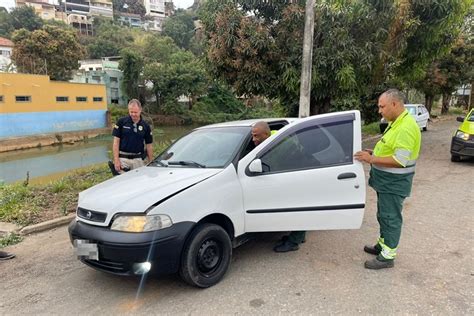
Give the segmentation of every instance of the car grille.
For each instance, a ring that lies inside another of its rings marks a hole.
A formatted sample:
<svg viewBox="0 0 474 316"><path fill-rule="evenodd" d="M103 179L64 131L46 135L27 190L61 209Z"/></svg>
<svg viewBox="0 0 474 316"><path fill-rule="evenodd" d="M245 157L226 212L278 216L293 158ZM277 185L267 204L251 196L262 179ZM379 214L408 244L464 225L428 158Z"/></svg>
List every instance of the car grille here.
<svg viewBox="0 0 474 316"><path fill-rule="evenodd" d="M78 206L77 213L78 217L85 219L89 221L98 222L102 223L105 222L107 215L106 213L99 212L86 209L79 207Z"/></svg>
<svg viewBox="0 0 474 316"><path fill-rule="evenodd" d="M97 260L83 259L82 261L86 264L92 267L105 272L122 275L129 275L131 274L129 265L125 263L117 262L102 260Z"/></svg>

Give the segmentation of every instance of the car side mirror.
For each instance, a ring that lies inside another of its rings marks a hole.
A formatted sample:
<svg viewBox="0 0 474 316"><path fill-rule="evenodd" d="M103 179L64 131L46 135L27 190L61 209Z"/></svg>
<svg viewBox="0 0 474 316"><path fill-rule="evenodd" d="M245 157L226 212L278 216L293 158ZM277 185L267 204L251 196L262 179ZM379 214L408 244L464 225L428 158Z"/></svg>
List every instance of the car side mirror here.
<svg viewBox="0 0 474 316"><path fill-rule="evenodd" d="M260 159L256 159L252 161L249 166L249 171L253 173L261 173L263 172L262 163Z"/></svg>
<svg viewBox="0 0 474 316"><path fill-rule="evenodd" d="M459 116L455 119L459 122L463 122L465 118L464 116Z"/></svg>

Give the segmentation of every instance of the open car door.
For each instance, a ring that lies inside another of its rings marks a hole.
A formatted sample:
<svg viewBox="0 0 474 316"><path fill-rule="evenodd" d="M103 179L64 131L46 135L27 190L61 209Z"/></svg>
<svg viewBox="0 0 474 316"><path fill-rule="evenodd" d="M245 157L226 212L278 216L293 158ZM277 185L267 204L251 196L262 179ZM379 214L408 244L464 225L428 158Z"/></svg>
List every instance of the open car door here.
<svg viewBox="0 0 474 316"><path fill-rule="evenodd" d="M245 232L305 230L352 229L360 228L363 218L365 203L365 175L362 164L353 159L353 154L361 149L361 120L359 111L347 111L314 116L299 120L281 129L275 136L263 143L241 159L238 165L238 176L242 187L245 216Z"/></svg>

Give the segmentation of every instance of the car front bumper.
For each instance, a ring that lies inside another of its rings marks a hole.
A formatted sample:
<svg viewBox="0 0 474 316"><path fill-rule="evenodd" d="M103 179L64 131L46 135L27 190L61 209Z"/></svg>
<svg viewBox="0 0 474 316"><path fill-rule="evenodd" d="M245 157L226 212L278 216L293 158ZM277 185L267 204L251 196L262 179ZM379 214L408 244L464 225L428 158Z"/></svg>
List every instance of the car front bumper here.
<svg viewBox="0 0 474 316"><path fill-rule="evenodd" d="M133 233L113 231L106 227L94 226L79 221L73 220L69 225L69 233L72 244L76 240L86 240L90 243L97 244L99 255L99 260L94 260L83 257L78 258L87 265L98 270L118 275L134 275L133 268L134 263L151 262L151 268L150 272L154 274L169 274L177 272L179 268L181 253L188 234L192 229L195 223L191 222L183 222L174 224L168 228L151 232Z"/></svg>
<svg viewBox="0 0 474 316"><path fill-rule="evenodd" d="M470 140L465 140L454 137L452 139L450 152L453 154L461 156L469 156L474 157L474 140L471 135Z"/></svg>

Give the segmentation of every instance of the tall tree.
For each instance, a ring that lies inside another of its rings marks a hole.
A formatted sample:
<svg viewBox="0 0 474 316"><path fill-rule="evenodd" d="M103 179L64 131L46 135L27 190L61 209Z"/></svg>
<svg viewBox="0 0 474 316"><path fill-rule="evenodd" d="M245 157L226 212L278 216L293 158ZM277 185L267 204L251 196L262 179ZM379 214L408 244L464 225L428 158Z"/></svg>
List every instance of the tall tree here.
<svg viewBox="0 0 474 316"><path fill-rule="evenodd" d="M442 29L452 30L466 10L466 4L473 0L370 0L358 1L342 0L324 0L317 3L315 10L315 24L312 71L311 114L329 112L334 101L346 97L366 103L375 102L372 97L398 76L415 74L419 64L425 65L437 56L437 52L449 48L449 41L442 41L443 36L439 34ZM292 114L296 114L299 92L304 14L303 1L295 1L277 0L266 2L247 0L234 1L208 0L203 7L200 16L204 24L209 46L207 56L214 73L222 77L241 94L258 94L280 98ZM416 47L417 38L421 41L420 48ZM253 12L248 15L245 10Z"/></svg>
<svg viewBox="0 0 474 316"><path fill-rule="evenodd" d="M181 48L185 49L189 49L191 40L194 35L195 31L194 20L192 15L181 9L179 9L174 15L166 19L163 25L163 35L171 37L177 45Z"/></svg>
<svg viewBox="0 0 474 316"><path fill-rule="evenodd" d="M173 102L181 95L187 95L190 99L189 108L192 108L193 101L197 95L203 94L207 86L207 75L203 63L190 52L186 52L181 50L170 55L167 61L162 63L154 62L147 64L144 68L144 78L153 84L152 91L156 98L156 105L159 110L164 103Z"/></svg>
<svg viewBox="0 0 474 316"><path fill-rule="evenodd" d="M119 64L119 69L123 71L122 88L129 99L136 98L140 99L141 102L144 103L143 97L140 93L140 85L142 85L141 73L143 69L143 60L142 56L135 51L131 49L124 49L121 54L122 58Z"/></svg>
<svg viewBox="0 0 474 316"><path fill-rule="evenodd" d="M0 37L10 38L11 34L14 30L13 24L12 23L10 14L8 12L0 11Z"/></svg>
<svg viewBox="0 0 474 316"><path fill-rule="evenodd" d="M100 23L94 22L95 36L87 46L88 53L90 58L99 58L109 56L118 56L123 48L130 47L133 43L134 39L129 29L115 24L108 20L104 21L96 18Z"/></svg>
<svg viewBox="0 0 474 316"><path fill-rule="evenodd" d="M84 52L83 48L79 43L75 31L60 28L55 26L45 25L42 29L31 32L24 29L20 29L13 34L12 40L14 43L12 58L20 72L39 74L48 74L52 80L68 80L71 76L71 72L79 67L78 61L84 56Z"/></svg>
<svg viewBox="0 0 474 316"><path fill-rule="evenodd" d="M32 7L24 5L26 6L20 6L13 9L10 13L12 24L14 29L17 30L23 28L29 31L40 30L43 25L43 21L40 16L35 13L35 9Z"/></svg>

